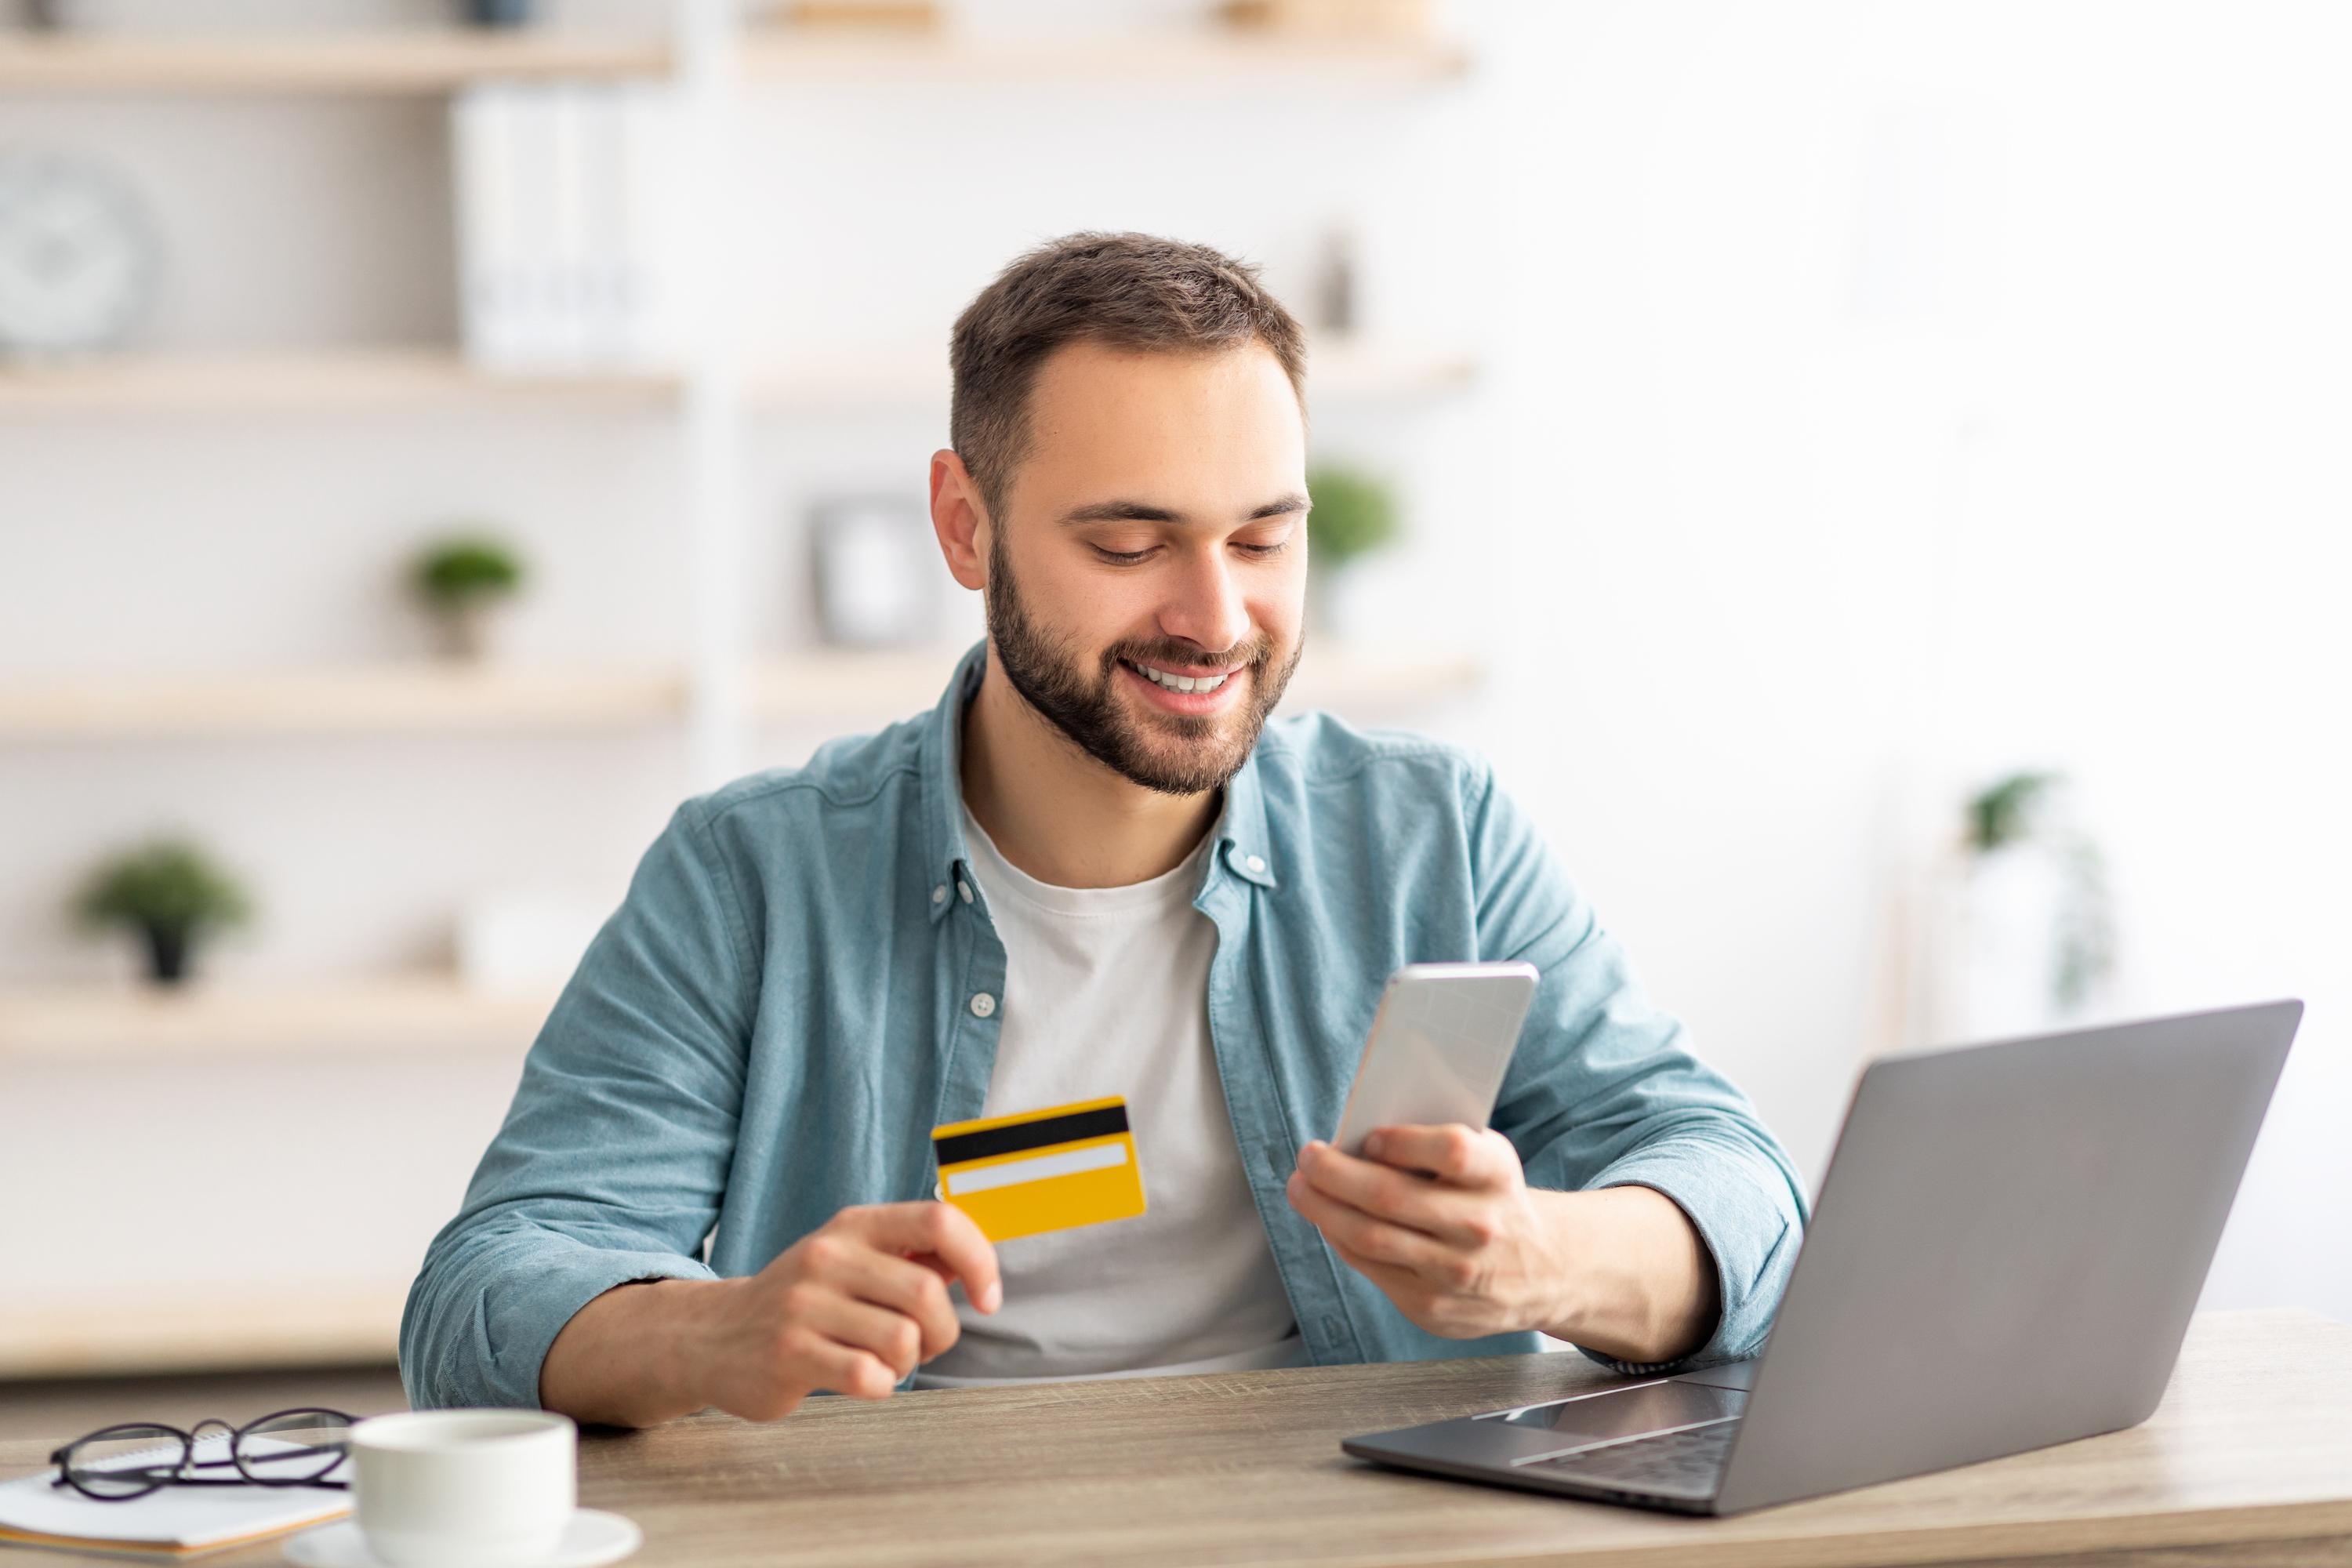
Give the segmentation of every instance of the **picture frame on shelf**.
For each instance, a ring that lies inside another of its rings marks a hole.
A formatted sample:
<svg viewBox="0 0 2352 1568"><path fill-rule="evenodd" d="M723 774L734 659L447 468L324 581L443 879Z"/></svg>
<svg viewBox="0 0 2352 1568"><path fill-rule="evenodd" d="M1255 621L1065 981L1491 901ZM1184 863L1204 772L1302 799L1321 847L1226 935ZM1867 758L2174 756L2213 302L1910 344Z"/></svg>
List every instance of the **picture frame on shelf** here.
<svg viewBox="0 0 2352 1568"><path fill-rule="evenodd" d="M812 508L810 523L811 573L818 626L824 642L835 647L871 649L910 647L935 637L940 607L940 566L928 513L919 501L898 495L876 494L829 499Z"/></svg>

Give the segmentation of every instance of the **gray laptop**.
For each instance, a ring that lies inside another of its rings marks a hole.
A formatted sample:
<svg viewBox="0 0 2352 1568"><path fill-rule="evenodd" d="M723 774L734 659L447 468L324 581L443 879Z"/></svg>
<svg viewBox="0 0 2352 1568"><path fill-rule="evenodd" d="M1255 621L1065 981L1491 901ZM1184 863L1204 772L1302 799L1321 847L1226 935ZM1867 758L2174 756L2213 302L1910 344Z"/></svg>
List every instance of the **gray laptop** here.
<svg viewBox="0 0 2352 1568"><path fill-rule="evenodd" d="M2159 1402L2303 1009L2300 1001L2282 1002L1881 1059L1867 1067L1855 1091L1764 1355L1711 1369L1620 1384L1576 1397L1347 1439L1344 1451L1381 1464L1575 1497L1690 1513L1724 1514L1989 1458L2133 1426Z"/></svg>

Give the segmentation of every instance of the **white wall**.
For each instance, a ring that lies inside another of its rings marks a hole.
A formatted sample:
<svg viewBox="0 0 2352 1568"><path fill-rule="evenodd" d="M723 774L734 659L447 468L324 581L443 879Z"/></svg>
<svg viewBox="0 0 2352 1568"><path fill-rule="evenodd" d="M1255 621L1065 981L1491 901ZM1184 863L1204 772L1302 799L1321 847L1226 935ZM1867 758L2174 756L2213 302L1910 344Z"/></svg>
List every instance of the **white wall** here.
<svg viewBox="0 0 2352 1568"><path fill-rule="evenodd" d="M781 351L941 348L954 310L1015 248L1066 228L1138 226L1232 246L1301 289L1325 224L1349 214L1365 238L1367 315L1383 336L1478 353L1478 390L1429 409L1318 411L1318 445L1391 459L1414 505L1415 536L1350 595L1359 622L1486 647L1498 673L1483 700L1431 722L1493 752L1643 970L1818 1176L1855 1065L1920 1026L1896 1006L1892 919L1964 791L2012 765L2055 764L2074 774L2114 868L2125 947L2111 1007L2136 1012L2294 991L2314 1012L2210 1292L2217 1303L2299 1302L2352 1317L2346 1218L2345 913L2343 565L2347 322L2343 23L2325 5L1473 4L1455 8L1479 58L1468 82L1423 96L1318 87L831 89L754 106L744 265L762 283L758 340ZM378 575L425 527L478 508L511 519L550 571L520 639L549 658L682 648L668 433L658 420L503 414L308 421L78 419L0 426L0 668L363 657L414 646ZM58 926L56 904L91 853L154 816L190 820L262 882L272 917L220 973L285 975L429 957L454 901L481 885L579 888L609 900L685 777L675 743L646 739L14 749L1 752L0 979L115 968ZM439 124L415 105L0 103L0 135L91 145L125 162L164 205L176 266L159 340L196 345L450 333ZM294 1068L237 1078L238 1101L423 1154L406 1197L368 1197L367 1246L351 1247L331 1203L296 1208L280 1231L346 1273L402 1270L447 1209L503 1088L452 1068L446 1091L389 1073L334 1083ZM746 567L751 626L772 647L807 637L797 527L808 500L835 488L918 488L944 411L752 429L745 491L764 526ZM6 1125L104 1103L108 1132L159 1153L184 1142L184 1084L162 1069L100 1098L51 1074L0 1095ZM115 1236L0 1230L0 1255L119 1270ZM989 9L1007 27L1076 14L1033 5ZM37 1172L18 1142L0 1177L20 1192Z"/></svg>
<svg viewBox="0 0 2352 1568"><path fill-rule="evenodd" d="M395 584L415 542L457 519L483 517L520 539L538 575L510 637L515 658L608 662L683 658L688 646L676 427L654 412L558 413L494 405L432 412L60 415L0 424L0 671L268 666L417 656L424 639ZM1072 227L1131 226L1206 238L1262 259L1296 293L1335 216L1360 221L1368 321L1401 342L1476 351L1475 321L1424 301L1452 246L1406 246L1422 216L1458 212L1431 150L1457 144L1458 89L1006 86L918 89L873 84L752 98L738 153L740 269L752 281L745 337L761 355L943 355L953 313L1018 248ZM0 746L0 984L129 976L133 955L71 931L60 911L93 857L163 824L191 828L256 888L263 918L204 961L223 984L415 967L446 962L454 911L474 895L532 892L611 901L689 778L680 735L254 740ZM448 1213L510 1089L516 1062L431 1052L323 1063L238 1058L207 1070L161 1061L0 1065L0 1184L29 1191L72 1167L80 1205L0 1214L0 1252L12 1290L72 1296L94 1281L403 1278ZM0 101L0 142L68 147L116 165L155 207L170 264L148 342L185 351L455 339L446 129L436 105L192 98ZM747 428L743 494L755 525L740 590L760 649L811 641L802 521L816 499L892 489L919 499L943 405L803 419L761 415ZM1458 516L1430 431L1465 428L1463 414L1332 407L1318 416L1324 451L1389 454L1434 539ZM90 1213L136 1215L194 1163L221 1192L275 1192L267 1223L213 1214L94 1225ZM974 7L975 24L1007 32L1146 22L1172 9L1160 1L1099 9L1023 2ZM315 20L289 1L272 10L108 0L85 14L121 25ZM335 22L416 19L431 12L406 0L336 0ZM796 761L821 736L794 730L761 736L761 761ZM1472 605L1433 617L1432 640L1475 628ZM955 600L947 628L976 634L975 605ZM320 1179L275 1180L289 1162Z"/></svg>
<svg viewBox="0 0 2352 1568"><path fill-rule="evenodd" d="M2352 228L2340 193L2352 160L2352 26L2326 5L1488 5L1509 129L1496 185L1523 329L1496 344L1516 379L1497 391L1510 438L1490 455L1517 480L1501 587L1517 607L1518 693L1488 731L1653 975L1817 1173L1853 1059L1920 1031L1890 1000L1900 898L1953 831L1958 800L2013 767L2055 766L2073 775L2116 882L2121 961L2105 1011L2126 1015L2301 994L2312 1011L2211 1283L2210 1304L2301 1303L2352 1317L2352 1157L2336 1129L2352 1102L2343 961L2352 929L2336 888L2351 865L2345 537Z"/></svg>

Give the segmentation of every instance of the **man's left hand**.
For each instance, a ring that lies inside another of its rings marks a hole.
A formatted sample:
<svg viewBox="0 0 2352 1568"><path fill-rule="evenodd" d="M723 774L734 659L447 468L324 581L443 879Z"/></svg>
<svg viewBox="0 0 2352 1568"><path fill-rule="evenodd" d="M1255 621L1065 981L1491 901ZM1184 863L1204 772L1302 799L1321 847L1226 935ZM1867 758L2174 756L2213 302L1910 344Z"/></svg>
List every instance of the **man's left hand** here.
<svg viewBox="0 0 2352 1568"><path fill-rule="evenodd" d="M1429 1332L1455 1339L1549 1327L1570 1317L1564 1296L1568 1272L1540 1208L1540 1195L1528 1189L1516 1148L1501 1132L1455 1124L1383 1127L1369 1135L1360 1159L1318 1140L1306 1145L1286 1187L1290 1203L1318 1228L1341 1258L1377 1285L1408 1319Z"/></svg>

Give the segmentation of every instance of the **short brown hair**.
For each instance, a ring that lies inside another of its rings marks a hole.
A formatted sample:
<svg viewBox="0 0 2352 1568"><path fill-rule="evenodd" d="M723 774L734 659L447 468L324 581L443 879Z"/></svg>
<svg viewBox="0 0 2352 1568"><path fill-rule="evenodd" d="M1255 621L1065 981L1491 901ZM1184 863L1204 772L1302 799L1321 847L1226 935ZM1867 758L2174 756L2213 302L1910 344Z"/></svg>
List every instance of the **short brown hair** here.
<svg viewBox="0 0 2352 1568"><path fill-rule="evenodd" d="M1257 268L1206 247L1136 233L1079 232L1044 243L1016 258L973 300L956 321L951 342L952 384L950 439L995 515L1028 443L1027 403L1039 366L1057 348L1082 341L1132 350L1213 351L1261 341L1279 361L1304 408L1305 342L1300 324L1260 282Z"/></svg>

